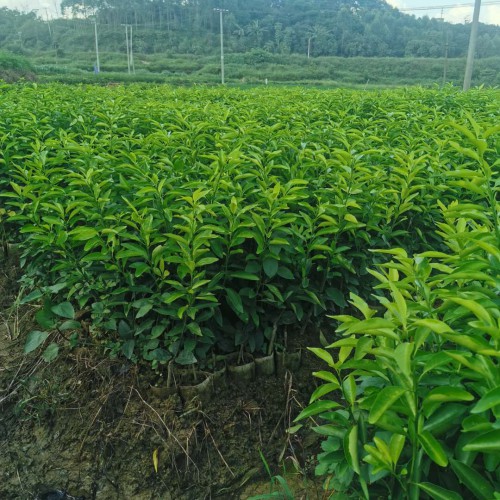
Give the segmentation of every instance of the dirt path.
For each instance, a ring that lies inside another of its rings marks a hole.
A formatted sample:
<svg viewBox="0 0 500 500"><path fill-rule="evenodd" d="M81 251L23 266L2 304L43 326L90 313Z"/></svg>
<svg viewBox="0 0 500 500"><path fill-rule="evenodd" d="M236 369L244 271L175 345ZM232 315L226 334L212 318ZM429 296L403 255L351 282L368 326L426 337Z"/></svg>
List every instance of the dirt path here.
<svg viewBox="0 0 500 500"><path fill-rule="evenodd" d="M298 465L301 475L287 478L295 491L295 498L322 498L317 486L302 474L312 472L311 454L318 450L315 436L290 437L285 431L314 388L312 376L315 361L307 355L299 372L261 378L240 387L233 383L218 388L207 403L182 401L178 394L162 399L152 393L148 383L148 369L104 357L89 348L63 350L56 360L48 365L34 354L25 356L22 352L26 334L33 328L33 307L14 308L19 270L12 258L0 267L0 499L50 498L45 493L56 490L66 491L73 496L88 499L165 499L246 498L269 491L269 482L260 452L275 474L283 474L283 463L290 472Z"/></svg>

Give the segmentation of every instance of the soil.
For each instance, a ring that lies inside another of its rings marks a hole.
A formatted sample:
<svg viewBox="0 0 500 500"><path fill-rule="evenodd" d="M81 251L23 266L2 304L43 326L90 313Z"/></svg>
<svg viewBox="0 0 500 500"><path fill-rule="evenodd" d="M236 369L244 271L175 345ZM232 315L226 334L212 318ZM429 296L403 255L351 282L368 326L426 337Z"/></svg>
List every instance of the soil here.
<svg viewBox="0 0 500 500"><path fill-rule="evenodd" d="M0 260L0 500L65 498L104 499L246 499L252 496L269 494L272 486L264 461L276 476L285 476L295 499L324 499L320 481L314 479L314 455L319 451L319 438L309 431L291 435L286 432L300 409L306 405L316 383L311 373L321 367L316 358L304 350L300 370L259 378L243 386L230 382L203 403L198 399L185 402L176 394L163 398L150 388L148 368L129 364L121 360L111 360L90 347L63 350L53 362L47 363L35 353L24 355L23 348L27 333L36 327L33 319L36 306L17 306L19 269L15 254ZM304 336L304 344L318 343L317 334ZM283 495L272 498L288 498Z"/></svg>

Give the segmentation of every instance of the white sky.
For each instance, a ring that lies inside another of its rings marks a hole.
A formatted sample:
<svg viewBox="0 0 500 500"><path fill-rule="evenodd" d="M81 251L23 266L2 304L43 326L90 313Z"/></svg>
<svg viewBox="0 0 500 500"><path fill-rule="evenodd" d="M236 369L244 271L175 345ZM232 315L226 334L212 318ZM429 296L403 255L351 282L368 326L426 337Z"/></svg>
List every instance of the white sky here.
<svg viewBox="0 0 500 500"><path fill-rule="evenodd" d="M472 18L473 6L473 0L457 0L453 2L449 0L387 0L389 4L399 8L408 8L449 5L450 6L465 4L472 4L470 6L443 9L442 13L445 20L454 23L463 23L465 20L470 21ZM50 17L54 17L59 13L60 7L60 0L0 0L0 7L16 8L22 11L28 12L37 9L40 16L44 18L48 15ZM482 5L480 18L481 22L500 25L500 4L494 5ZM418 16L428 15L430 17L441 17L441 9L425 11L421 10L413 11L407 11L406 13Z"/></svg>
<svg viewBox="0 0 500 500"><path fill-rule="evenodd" d="M453 23L464 23L464 21L470 22L472 19L474 0L458 0L454 2L449 0L385 0L390 4L401 9L405 9L419 7L425 7L429 6L434 7L450 6L451 8L432 10L426 11L422 10L412 11L405 11L405 13L420 16L426 15L439 18L443 15L444 20ZM484 23L500 25L500 3L495 5L484 5L488 0L482 2L480 14L480 21ZM470 4L463 7L453 7L464 4Z"/></svg>

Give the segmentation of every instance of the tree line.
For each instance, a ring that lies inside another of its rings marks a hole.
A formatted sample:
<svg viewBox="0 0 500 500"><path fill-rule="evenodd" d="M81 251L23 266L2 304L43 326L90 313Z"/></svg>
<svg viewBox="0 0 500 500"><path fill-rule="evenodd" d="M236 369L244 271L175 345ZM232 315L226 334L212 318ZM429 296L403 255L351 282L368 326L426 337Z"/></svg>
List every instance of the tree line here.
<svg viewBox="0 0 500 500"><path fill-rule="evenodd" d="M0 47L16 52L55 50L66 51L92 51L94 46L94 22L97 23L102 49L110 52L125 51L124 24L131 24L134 30L134 51L141 53L177 53L206 55L216 53L219 47L219 13L213 9L224 9L225 44L228 51L239 53L254 49L276 54L307 54L311 57L323 56L408 57L441 57L447 52L449 57L462 57L466 55L470 28L469 24L452 24L426 17L420 18L403 13L381 0L259 0L138 0L64 0L60 6L66 17L54 20L43 19L34 12L24 14L4 8L0 10ZM500 53L500 27L482 24L480 28L477 50L477 57L491 57Z"/></svg>

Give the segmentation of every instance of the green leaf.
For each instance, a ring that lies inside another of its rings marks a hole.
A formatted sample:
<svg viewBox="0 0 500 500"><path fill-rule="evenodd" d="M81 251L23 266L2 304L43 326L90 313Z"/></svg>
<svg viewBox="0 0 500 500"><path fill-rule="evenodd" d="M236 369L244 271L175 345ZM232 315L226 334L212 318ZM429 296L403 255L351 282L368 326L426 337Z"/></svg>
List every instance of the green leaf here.
<svg viewBox="0 0 500 500"><path fill-rule="evenodd" d="M494 407L495 406L500 405L500 386L491 390L484 395L471 410L471 413L475 414L484 412Z"/></svg>
<svg viewBox="0 0 500 500"><path fill-rule="evenodd" d="M319 378L328 382L339 384L339 382L337 378L333 373L326 371L320 371L316 372L313 372L313 376Z"/></svg>
<svg viewBox="0 0 500 500"><path fill-rule="evenodd" d="M47 338L49 334L47 332L37 331L33 331L28 334L24 349L24 353L28 354L29 353L37 349Z"/></svg>
<svg viewBox="0 0 500 500"><path fill-rule="evenodd" d="M226 288L226 298L227 296L228 303L235 312L239 314L243 314L244 310L242 300L240 296L237 292L230 288Z"/></svg>
<svg viewBox="0 0 500 500"><path fill-rule="evenodd" d="M411 365L412 357L414 349L414 343L409 343L405 342L407 343L402 343L397 346L394 352L394 357L402 373L410 377L411 371Z"/></svg>
<svg viewBox="0 0 500 500"><path fill-rule="evenodd" d="M313 403L300 412L298 416L293 420L296 422L302 419L311 417L312 416L340 407L339 403L332 401L326 401L320 400L322 401L317 401Z"/></svg>
<svg viewBox="0 0 500 500"><path fill-rule="evenodd" d="M152 328L150 337L151 339L155 339L162 335L165 330L165 325L157 325Z"/></svg>
<svg viewBox="0 0 500 500"><path fill-rule="evenodd" d="M122 345L121 350L123 354L127 359L131 359L133 355L135 344L135 340L131 339L132 340L128 340Z"/></svg>
<svg viewBox="0 0 500 500"><path fill-rule="evenodd" d="M288 268L284 266L279 266L278 273L277 271L278 276L279 276L287 280L293 280L294 278L294 276L291 270Z"/></svg>
<svg viewBox="0 0 500 500"><path fill-rule="evenodd" d="M447 324L442 321L435 319L424 319L415 321L415 325L419 326L423 326L428 328L432 331L439 334L446 333L453 333L453 331Z"/></svg>
<svg viewBox="0 0 500 500"><path fill-rule="evenodd" d="M36 300L42 297L43 296L43 292L41 290L37 289L32 292L23 298L20 302L21 305L23 305Z"/></svg>
<svg viewBox="0 0 500 500"><path fill-rule="evenodd" d="M389 447L392 463L396 466L405 444L405 436L400 434L393 434L390 440Z"/></svg>
<svg viewBox="0 0 500 500"><path fill-rule="evenodd" d="M492 431L484 433L472 439L463 447L463 451L474 451L486 453L500 452L500 428Z"/></svg>
<svg viewBox="0 0 500 500"><path fill-rule="evenodd" d="M330 287L325 290L325 292L327 297L334 302L337 306L341 308L345 308L347 306L347 302L344 295L338 288Z"/></svg>
<svg viewBox="0 0 500 500"><path fill-rule="evenodd" d="M432 499L437 500L463 500L462 496L457 493L434 484L428 482L418 483L419 488L428 494Z"/></svg>
<svg viewBox="0 0 500 500"><path fill-rule="evenodd" d="M393 322L389 320L381 318L372 318L354 322L345 330L345 334L363 333L363 334L384 336L395 340L399 340L399 336L395 331L397 329Z"/></svg>
<svg viewBox="0 0 500 500"><path fill-rule="evenodd" d="M486 309L478 303L472 300L456 297L451 297L450 300L464 307L473 313L477 318L483 322L488 325L495 325L492 317Z"/></svg>
<svg viewBox="0 0 500 500"><path fill-rule="evenodd" d="M463 389L455 387L437 387L429 392L425 398L422 404L425 406L431 403L437 402L458 401L471 401L475 398L473 395Z"/></svg>
<svg viewBox="0 0 500 500"><path fill-rule="evenodd" d="M419 440L427 455L437 464L443 467L448 466L448 458L441 445L432 435L429 431L421 431L419 434Z"/></svg>
<svg viewBox="0 0 500 500"><path fill-rule="evenodd" d="M430 418L428 418L423 429L430 432L436 436L440 435L455 427L459 427L460 422L462 421L463 415L467 412L468 408L467 406L455 403L449 403L442 406L435 411Z"/></svg>
<svg viewBox="0 0 500 500"><path fill-rule="evenodd" d="M232 278L234 278L243 279L251 281L259 281L260 279L258 275L249 273L247 272L233 272L228 275Z"/></svg>
<svg viewBox="0 0 500 500"><path fill-rule="evenodd" d="M265 258L263 262L263 268L266 275L270 278L272 278L277 274L279 265L279 261L273 258Z"/></svg>
<svg viewBox="0 0 500 500"><path fill-rule="evenodd" d="M358 425L354 425L349 432L345 437L344 445L344 449L347 461L354 471L358 474L360 474L360 467L358 455Z"/></svg>
<svg viewBox="0 0 500 500"><path fill-rule="evenodd" d="M168 295L166 294L162 297L165 304L170 304L176 300L187 295L185 291L179 291L177 292L169 293Z"/></svg>
<svg viewBox="0 0 500 500"><path fill-rule="evenodd" d="M180 354L176 357L175 361L179 364L184 365L191 365L197 362L196 358L194 354L191 350L187 349L183 349Z"/></svg>
<svg viewBox="0 0 500 500"><path fill-rule="evenodd" d="M75 313L74 309L71 303L69 302L64 302L59 304L52 307L51 306L51 311L58 316L61 317L69 319L74 319Z"/></svg>
<svg viewBox="0 0 500 500"><path fill-rule="evenodd" d="M55 343L51 343L45 350L43 354L42 353L42 357L48 364L52 361L57 358L59 351L59 345Z"/></svg>
<svg viewBox="0 0 500 500"><path fill-rule="evenodd" d="M343 381L342 386L343 393L345 398L352 407L356 399L356 386L355 377L351 374Z"/></svg>
<svg viewBox="0 0 500 500"><path fill-rule="evenodd" d="M58 328L62 331L79 329L83 326L82 325L79 321L73 320L67 320L60 324Z"/></svg>
<svg viewBox="0 0 500 500"><path fill-rule="evenodd" d="M492 425L489 419L485 415L481 414L479 415L471 415L464 419L462 423L462 427L464 432L482 432L490 430Z"/></svg>
<svg viewBox="0 0 500 500"><path fill-rule="evenodd" d="M405 388L397 386L390 386L386 387L379 392L374 402L370 411L369 418L369 424L375 424L386 411L406 392Z"/></svg>
<svg viewBox="0 0 500 500"><path fill-rule="evenodd" d="M331 354L324 349L320 348L308 348L308 350L312 352L318 357L327 363L330 367L334 367L335 363Z"/></svg>
<svg viewBox="0 0 500 500"><path fill-rule="evenodd" d="M340 388L340 385L337 383L329 383L327 384L323 384L316 389L311 396L310 401L310 403L312 403L316 400L325 395L331 392Z"/></svg>
<svg viewBox="0 0 500 500"><path fill-rule="evenodd" d="M452 468L459 479L470 491L474 496L476 498L480 500L491 500L494 496L494 489L490 483L484 478L484 476L469 466L463 463L453 459L450 460Z"/></svg>
<svg viewBox="0 0 500 500"><path fill-rule="evenodd" d="M39 309L35 314L35 318L38 323L42 328L49 329L53 328L55 326L56 322L54 315L51 310L44 307L43 309Z"/></svg>
<svg viewBox="0 0 500 500"><path fill-rule="evenodd" d="M144 304L138 311L136 315L136 319L139 319L143 317L153 308L153 304L151 303L147 303L149 304Z"/></svg>
<svg viewBox="0 0 500 500"><path fill-rule="evenodd" d="M69 234L73 236L76 241L85 241L90 239L97 235L98 233L94 228L86 227L78 227L74 229L73 229Z"/></svg>

